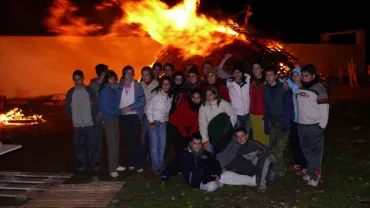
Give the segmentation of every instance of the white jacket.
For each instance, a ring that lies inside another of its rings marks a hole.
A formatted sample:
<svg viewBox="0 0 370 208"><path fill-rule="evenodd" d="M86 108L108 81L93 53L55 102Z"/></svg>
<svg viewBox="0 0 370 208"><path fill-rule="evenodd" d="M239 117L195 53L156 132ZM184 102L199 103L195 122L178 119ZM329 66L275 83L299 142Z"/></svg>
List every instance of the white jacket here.
<svg viewBox="0 0 370 208"><path fill-rule="evenodd" d="M145 112L150 123L156 121L164 122L168 121L169 116L169 112L172 104L172 97L168 97L167 95L163 95L159 92L152 92L146 107Z"/></svg>
<svg viewBox="0 0 370 208"><path fill-rule="evenodd" d="M228 87L231 104L236 114L242 116L249 114L250 104L250 94L249 96L250 90L250 76L249 74L245 74L246 78L246 83L242 87L234 81L227 81L227 87Z"/></svg>
<svg viewBox="0 0 370 208"><path fill-rule="evenodd" d="M205 143L209 141L208 130L208 125L211 120L219 114L222 113L226 113L229 117L230 115L230 120L233 126L236 124L237 118L237 117L230 104L226 101L222 99L218 106L217 104L217 100L216 100L211 103L207 101L205 101L205 105L202 104L199 110L199 130L202 137L202 143Z"/></svg>
<svg viewBox="0 0 370 208"><path fill-rule="evenodd" d="M151 93L155 87L156 88L158 85L158 81L154 79L153 80L148 86L144 81L141 81L140 83L144 91L146 102L146 104L144 110L145 110L149 100Z"/></svg>

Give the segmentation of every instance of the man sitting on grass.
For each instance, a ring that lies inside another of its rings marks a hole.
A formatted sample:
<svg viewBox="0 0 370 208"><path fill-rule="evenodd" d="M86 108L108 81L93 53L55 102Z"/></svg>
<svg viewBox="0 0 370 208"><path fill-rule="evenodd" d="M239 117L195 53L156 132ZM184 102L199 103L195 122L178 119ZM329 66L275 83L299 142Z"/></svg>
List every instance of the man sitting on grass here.
<svg viewBox="0 0 370 208"><path fill-rule="evenodd" d="M169 179L169 178L181 172L183 176L186 181L191 187L200 189L209 192L215 191L216 189L220 187L220 183L217 181L220 179L221 169L219 162L214 158L211 153L203 149L202 144L202 137L198 134L193 134L189 146L185 150L185 152L180 155L173 160L161 174L161 178L164 185Z"/></svg>

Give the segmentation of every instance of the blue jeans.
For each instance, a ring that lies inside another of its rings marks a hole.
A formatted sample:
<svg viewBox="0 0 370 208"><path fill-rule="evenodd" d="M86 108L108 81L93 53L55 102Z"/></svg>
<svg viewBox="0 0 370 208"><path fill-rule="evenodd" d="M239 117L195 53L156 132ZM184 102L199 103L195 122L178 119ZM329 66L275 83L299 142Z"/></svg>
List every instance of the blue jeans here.
<svg viewBox="0 0 370 208"><path fill-rule="evenodd" d="M156 171L164 167L164 156L166 145L166 123L161 123L157 121L155 121L155 127L154 129L150 128L149 133L150 140L150 144L152 163L152 167L154 171Z"/></svg>
<svg viewBox="0 0 370 208"><path fill-rule="evenodd" d="M94 145L94 139L93 132L94 134L94 129L93 125L88 127L75 127L73 128L74 138L74 151L78 170L87 170L89 166L88 161L86 157L86 152L88 151L90 158L91 163L94 164L94 160L96 160L97 159L92 157L95 155L93 152L95 150Z"/></svg>
<svg viewBox="0 0 370 208"><path fill-rule="evenodd" d="M139 155L140 159L139 164L139 168L143 168L146 165L147 161L148 150L149 136L149 122L145 113L143 116L141 128L140 139L140 144Z"/></svg>
<svg viewBox="0 0 370 208"><path fill-rule="evenodd" d="M235 127L237 128L239 127L243 127L248 133L250 136L251 128L251 124L250 115L248 112L248 114L241 116L242 115L237 115L237 122Z"/></svg>

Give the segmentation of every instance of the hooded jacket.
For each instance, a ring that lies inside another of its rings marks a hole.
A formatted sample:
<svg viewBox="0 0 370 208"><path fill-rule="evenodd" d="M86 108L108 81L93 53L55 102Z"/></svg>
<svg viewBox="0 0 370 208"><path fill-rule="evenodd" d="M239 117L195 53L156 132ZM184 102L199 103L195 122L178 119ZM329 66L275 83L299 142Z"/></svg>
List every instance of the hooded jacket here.
<svg viewBox="0 0 370 208"><path fill-rule="evenodd" d="M293 98L294 114L294 122L297 122L298 116L297 96L299 89L300 88L298 84L294 83L292 79L293 73L294 72L298 73L300 77L301 75L301 68L299 67L297 67L293 69L289 76L289 79L285 80L287 81L289 86L291 89L293 94ZM281 82L282 82L286 81L282 79Z"/></svg>
<svg viewBox="0 0 370 208"><path fill-rule="evenodd" d="M222 170L218 161L214 157L211 153L205 150L200 150L202 152L194 153L189 146L188 146L182 154L174 159L161 174L162 181L168 181L170 177L174 176L179 172L181 172L185 181L194 188L199 188L201 183L205 184L209 182L214 181L216 176L220 176Z"/></svg>

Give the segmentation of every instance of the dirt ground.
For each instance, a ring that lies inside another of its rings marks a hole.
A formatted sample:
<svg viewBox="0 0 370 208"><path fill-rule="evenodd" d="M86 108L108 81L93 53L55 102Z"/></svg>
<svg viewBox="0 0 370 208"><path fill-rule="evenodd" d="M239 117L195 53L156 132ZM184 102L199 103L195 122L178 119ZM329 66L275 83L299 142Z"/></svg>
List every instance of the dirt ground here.
<svg viewBox="0 0 370 208"><path fill-rule="evenodd" d="M153 208L166 207L239 207L313 207L317 208L326 207L342 208L349 207L370 207L370 156L369 152L370 146L370 138L369 134L370 124L370 86L364 86L360 89L352 90L345 88L341 89L339 99L333 102L330 109L330 120L325 136L325 145L323 161L323 179L317 188L312 188L303 183L302 179L290 172L284 177L269 185L269 190L265 193L257 193L255 188L225 186L215 193L205 193L201 191L189 188L183 181L180 176L173 178L166 186L162 186L158 177L152 173L149 167L142 173L126 171L116 180L129 181L108 207L142 208L147 207ZM27 113L36 113L44 115L46 122L43 124L25 127L16 127L0 126L0 140L4 143L11 143L22 144L24 148L0 157L0 171L49 172L62 172L73 173L75 168L74 163L72 133L72 127L64 112L64 107L43 106L41 101L33 101L24 106L19 106ZM108 177L107 166L106 148L104 144L103 161L104 173L100 176L100 180L113 180ZM76 175L70 182L90 182L93 175ZM0 206L7 205L20 205L24 202L0 198ZM121 164L125 164L125 145L123 140L121 146ZM286 163L291 164L291 153L287 148Z"/></svg>

